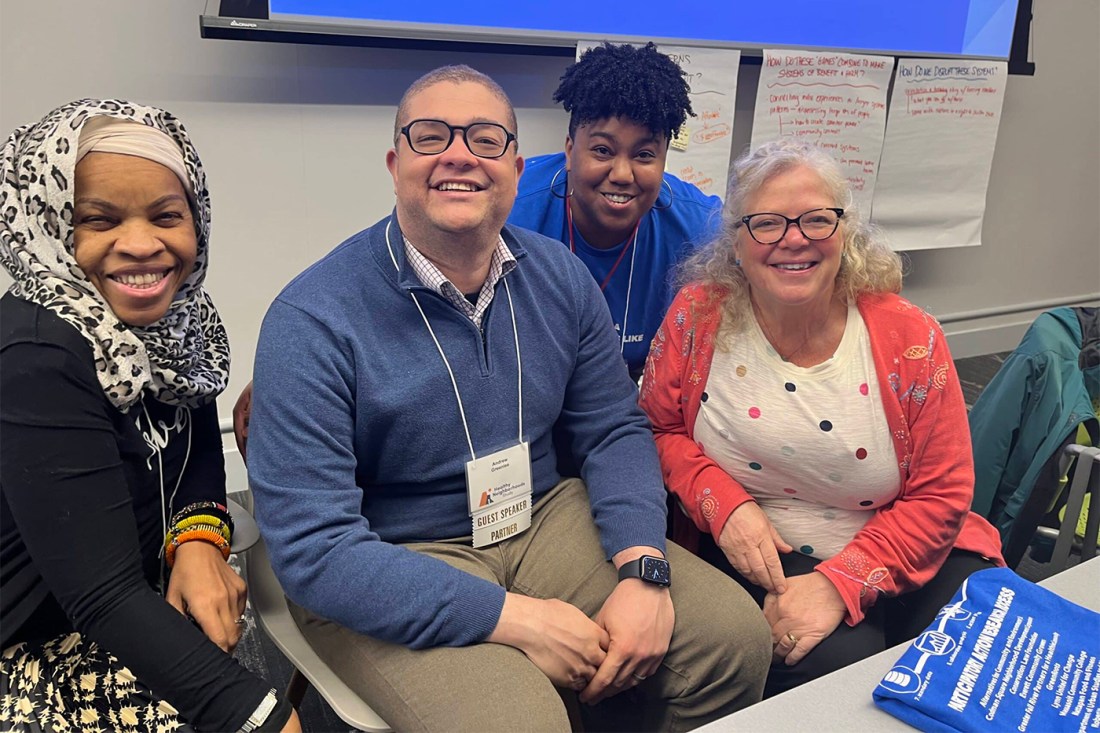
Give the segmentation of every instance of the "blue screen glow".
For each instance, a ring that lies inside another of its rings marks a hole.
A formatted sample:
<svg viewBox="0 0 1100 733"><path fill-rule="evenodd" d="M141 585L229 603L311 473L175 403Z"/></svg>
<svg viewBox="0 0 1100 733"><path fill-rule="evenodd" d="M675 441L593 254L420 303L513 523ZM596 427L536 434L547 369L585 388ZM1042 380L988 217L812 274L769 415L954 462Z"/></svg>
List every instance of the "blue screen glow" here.
<svg viewBox="0 0 1100 733"><path fill-rule="evenodd" d="M594 3L589 0L556 0L552 2L524 2L489 0L472 3L437 0L420 0L416 3L382 2L367 0L270 0L271 18L406 26L454 31L456 40L476 40L479 35L497 40L515 33L529 41L540 32L555 38L689 40L727 45L804 47L883 51L898 54L955 55L1008 58L1018 0L782 0L707 0L690 4L636 0L628 9L614 3Z"/></svg>

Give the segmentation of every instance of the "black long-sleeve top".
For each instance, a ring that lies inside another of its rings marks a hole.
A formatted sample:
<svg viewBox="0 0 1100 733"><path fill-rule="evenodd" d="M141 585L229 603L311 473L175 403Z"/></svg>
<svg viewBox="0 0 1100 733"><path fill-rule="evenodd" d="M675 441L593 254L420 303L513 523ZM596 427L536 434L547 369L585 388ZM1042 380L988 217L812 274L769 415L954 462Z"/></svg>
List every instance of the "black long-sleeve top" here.
<svg viewBox="0 0 1100 733"><path fill-rule="evenodd" d="M271 687L223 652L160 595L162 547L166 518L193 501L225 501L224 461L215 403L191 410L163 404L148 396L124 414L108 401L97 380L91 347L76 330L49 311L8 294L0 302L0 649L21 641L45 640L74 629L113 654L141 680L199 730L238 730Z"/></svg>

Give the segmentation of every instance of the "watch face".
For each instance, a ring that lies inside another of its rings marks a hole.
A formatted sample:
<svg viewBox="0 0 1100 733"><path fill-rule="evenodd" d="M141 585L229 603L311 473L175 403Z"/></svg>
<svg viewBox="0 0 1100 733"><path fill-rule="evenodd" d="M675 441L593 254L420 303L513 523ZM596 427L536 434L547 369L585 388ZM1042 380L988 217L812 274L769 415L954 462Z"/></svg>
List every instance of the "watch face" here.
<svg viewBox="0 0 1100 733"><path fill-rule="evenodd" d="M642 558L641 576L643 580L660 585L670 585L670 568L669 563L665 560L658 558L646 556Z"/></svg>

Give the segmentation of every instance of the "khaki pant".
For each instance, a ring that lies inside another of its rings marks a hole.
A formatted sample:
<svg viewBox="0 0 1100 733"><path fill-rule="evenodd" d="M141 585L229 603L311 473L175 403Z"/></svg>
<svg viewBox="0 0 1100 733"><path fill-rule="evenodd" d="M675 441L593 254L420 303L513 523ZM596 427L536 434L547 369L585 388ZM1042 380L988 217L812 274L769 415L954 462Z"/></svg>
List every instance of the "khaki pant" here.
<svg viewBox="0 0 1100 733"><path fill-rule="evenodd" d="M574 693L561 691L518 649L493 643L416 650L360 635L290 603L296 622L319 655L396 731L567 731L570 724L563 698ZM592 727L623 726L672 731L692 729L760 700L771 657L770 633L763 616L749 595L728 577L671 542L667 551L672 570L672 597L676 614L672 641L659 671L635 688L595 706ZM568 478L535 505L530 530L496 545L474 550L469 539L405 545L529 597L562 599L593 618L618 582L614 565L605 559L591 515L587 492L581 480Z"/></svg>

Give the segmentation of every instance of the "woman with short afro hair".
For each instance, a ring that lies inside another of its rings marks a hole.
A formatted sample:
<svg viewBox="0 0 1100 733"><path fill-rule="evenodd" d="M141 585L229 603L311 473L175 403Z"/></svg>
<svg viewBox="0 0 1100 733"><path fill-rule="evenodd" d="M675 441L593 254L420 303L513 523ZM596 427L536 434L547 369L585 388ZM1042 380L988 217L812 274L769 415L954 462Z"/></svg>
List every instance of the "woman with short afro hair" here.
<svg viewBox="0 0 1100 733"><path fill-rule="evenodd" d="M643 47L606 44L588 50L563 75L553 98L571 115L563 153L528 158L509 223L537 231L564 243L583 261L602 288L619 335L623 357L632 375L639 377L652 339L674 295L669 276L676 265L717 233L722 201L664 171L669 144L692 111L683 70L651 42Z"/></svg>

